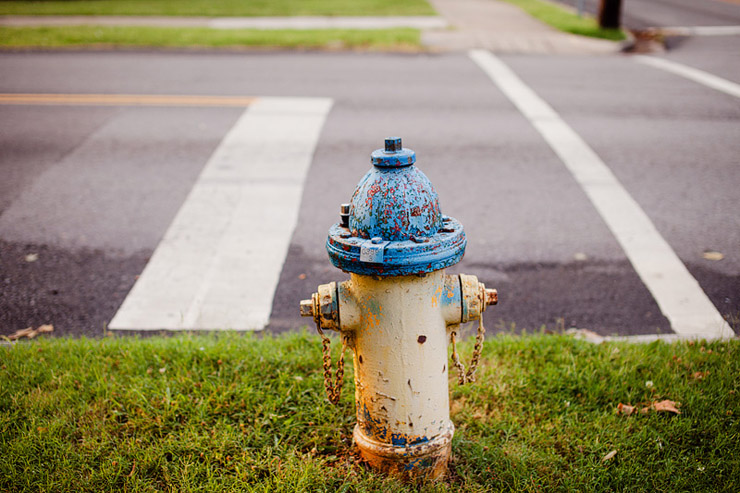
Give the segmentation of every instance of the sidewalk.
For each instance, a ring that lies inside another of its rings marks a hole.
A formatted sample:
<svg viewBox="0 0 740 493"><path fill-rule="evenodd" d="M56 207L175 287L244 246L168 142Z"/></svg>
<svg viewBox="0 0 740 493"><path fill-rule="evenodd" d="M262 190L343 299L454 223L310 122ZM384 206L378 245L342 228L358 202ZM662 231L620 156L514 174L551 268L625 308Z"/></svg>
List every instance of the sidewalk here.
<svg viewBox="0 0 740 493"><path fill-rule="evenodd" d="M437 30L423 31L422 38L424 45L434 50L446 51L479 48L487 49L497 53L585 54L599 54L620 52L621 43L570 34L559 31L533 18L517 7L502 1L490 0L428 0L438 13L446 18L455 29L444 31Z"/></svg>
<svg viewBox="0 0 740 493"><path fill-rule="evenodd" d="M216 29L376 29L407 27L422 30L422 44L433 52L463 51L475 48L488 49L497 53L586 54L615 53L621 49L620 43L563 33L531 17L516 6L497 0L427 0L441 16L375 17L226 17L210 18L206 17L122 16L0 16L0 26L71 26L80 25L180 27L206 27Z"/></svg>

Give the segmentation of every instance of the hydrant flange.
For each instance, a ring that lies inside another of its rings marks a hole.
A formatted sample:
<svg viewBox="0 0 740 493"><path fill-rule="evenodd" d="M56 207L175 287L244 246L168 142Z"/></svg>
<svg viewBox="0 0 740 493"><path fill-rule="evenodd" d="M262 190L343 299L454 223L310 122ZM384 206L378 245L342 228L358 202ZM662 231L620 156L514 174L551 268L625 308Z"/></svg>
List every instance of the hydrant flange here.
<svg viewBox="0 0 740 493"><path fill-rule="evenodd" d="M372 239L365 239L351 235L348 228L342 227L340 222L330 228L326 246L331 262L337 267L344 271L363 275L396 276L422 274L445 268L458 263L463 257L467 241L461 223L451 217L443 216L443 227L435 234L429 237L415 237L411 240L374 243Z"/></svg>

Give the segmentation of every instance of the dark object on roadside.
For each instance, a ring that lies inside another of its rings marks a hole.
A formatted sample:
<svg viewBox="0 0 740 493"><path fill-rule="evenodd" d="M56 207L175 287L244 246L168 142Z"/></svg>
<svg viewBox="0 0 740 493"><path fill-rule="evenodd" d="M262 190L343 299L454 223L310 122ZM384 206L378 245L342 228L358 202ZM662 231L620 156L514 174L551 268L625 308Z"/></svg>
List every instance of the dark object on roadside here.
<svg viewBox="0 0 740 493"><path fill-rule="evenodd" d="M601 28L612 29L619 29L621 24L621 12L622 0L601 0L599 12L599 25Z"/></svg>

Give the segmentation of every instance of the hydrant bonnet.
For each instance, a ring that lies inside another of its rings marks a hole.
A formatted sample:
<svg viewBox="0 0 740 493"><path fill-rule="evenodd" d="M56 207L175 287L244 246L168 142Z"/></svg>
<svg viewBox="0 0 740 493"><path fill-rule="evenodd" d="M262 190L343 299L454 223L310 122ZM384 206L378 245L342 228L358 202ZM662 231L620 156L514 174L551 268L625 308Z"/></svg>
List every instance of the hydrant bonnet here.
<svg viewBox="0 0 740 493"><path fill-rule="evenodd" d="M456 219L441 215L438 196L429 179L414 165L416 158L414 151L402 147L401 138L393 137L385 140L385 148L374 151L371 156L372 167L360 181L353 194L350 204L348 226L343 226L341 221L330 228L327 243L327 250L333 264L345 271L363 275L394 276L429 273L458 263L464 254L466 240L462 225Z"/></svg>

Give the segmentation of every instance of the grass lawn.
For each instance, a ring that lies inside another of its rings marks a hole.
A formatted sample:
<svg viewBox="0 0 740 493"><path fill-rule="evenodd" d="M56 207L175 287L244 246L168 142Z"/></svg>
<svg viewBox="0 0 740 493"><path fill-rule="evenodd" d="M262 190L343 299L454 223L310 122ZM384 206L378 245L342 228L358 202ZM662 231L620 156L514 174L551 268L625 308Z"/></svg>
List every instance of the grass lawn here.
<svg viewBox="0 0 740 493"><path fill-rule="evenodd" d="M435 15L434 11L425 0L233 0L70 0L65 1L0 1L0 15L140 15L221 16L293 16L316 15L354 16L427 15Z"/></svg>
<svg viewBox="0 0 740 493"><path fill-rule="evenodd" d="M604 29L599 26L597 21L590 17L579 17L577 14L567 10L555 3L541 0L503 0L521 8L530 15L535 18L562 31L574 34L617 41L625 39L625 35L623 31L619 29Z"/></svg>
<svg viewBox="0 0 740 493"><path fill-rule="evenodd" d="M368 30L336 29L312 30L258 30L254 29L232 30L223 30L204 28L177 28L108 26L67 26L63 27L0 27L0 47L11 48L105 47L196 47L241 48L245 47L272 48L339 49L414 50L420 48L420 32L416 29L403 28Z"/></svg>
<svg viewBox="0 0 740 493"><path fill-rule="evenodd" d="M0 348L0 491L419 491L419 485L405 485L373 473L358 461L351 443L354 410L351 368L340 404L335 408L325 401L322 379L319 337L303 333L273 338L228 334L205 336L181 335L169 338L45 339ZM613 343L593 345L561 335L497 336L486 341L477 384L459 388L451 376L452 418L456 426L450 475L441 483L422 485L422 491L729 491L740 491L740 341L636 345ZM680 402L678 414L652 411L627 415L617 413L619 403L642 407L664 399ZM464 356L470 357L470 340L463 347Z"/></svg>

